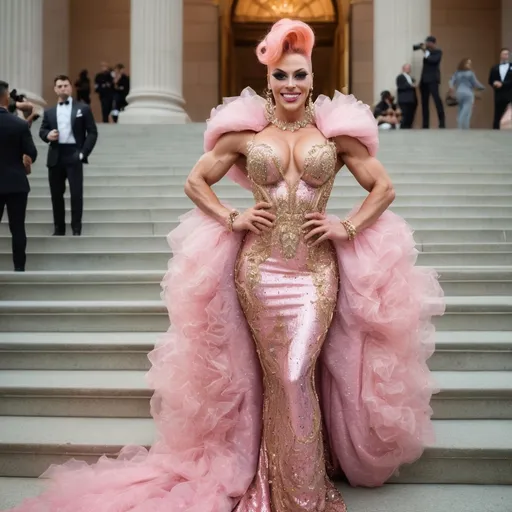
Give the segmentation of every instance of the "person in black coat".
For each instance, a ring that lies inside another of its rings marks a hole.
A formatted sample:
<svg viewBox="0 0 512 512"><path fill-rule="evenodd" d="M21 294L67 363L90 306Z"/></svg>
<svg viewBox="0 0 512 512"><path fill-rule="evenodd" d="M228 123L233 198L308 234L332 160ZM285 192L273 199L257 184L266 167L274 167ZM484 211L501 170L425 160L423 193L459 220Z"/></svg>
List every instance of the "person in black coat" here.
<svg viewBox="0 0 512 512"><path fill-rule="evenodd" d="M37 150L34 144L28 122L8 112L9 98L9 86L5 81L0 81L0 214L1 221L6 206L9 219L9 226L12 237L12 246L14 270L20 272L25 271L27 239L25 229L25 220L27 203L30 186L26 175L30 173L30 167L37 157Z"/></svg>
<svg viewBox="0 0 512 512"><path fill-rule="evenodd" d="M396 79L397 93L397 101L403 116L401 124L401 129L411 129L413 125L418 102L417 98L416 85L415 79L411 77L411 64L405 64L402 69L402 73L398 75Z"/></svg>
<svg viewBox="0 0 512 512"><path fill-rule="evenodd" d="M493 129L500 129L500 122L506 110L508 105L512 103L512 65L510 62L510 52L508 48L503 48L500 53L500 63L491 68L489 78L489 84L494 90L494 112Z"/></svg>
<svg viewBox="0 0 512 512"><path fill-rule="evenodd" d="M87 70L82 70L79 75L79 77L75 83L76 97L76 101L86 103L87 105L91 105L91 96L90 98L91 90L91 82Z"/></svg>
<svg viewBox="0 0 512 512"><path fill-rule="evenodd" d="M113 97L114 93L113 84L113 71L106 62L101 62L101 71L95 75L95 91L98 95L101 103L102 119L102 123L109 123L109 118L113 105Z"/></svg>
<svg viewBox="0 0 512 512"><path fill-rule="evenodd" d="M39 134L43 141L50 144L48 152L47 162L54 220L54 236L64 236L66 231L64 194L66 186L66 178L69 183L71 198L71 224L73 235L80 236L82 229L83 195L83 164L88 163L88 159L97 141L97 127L90 107L84 103L79 103L72 100L72 88L69 78L64 75L59 75L55 80L55 91L59 99L58 105L45 111Z"/></svg>
<svg viewBox="0 0 512 512"><path fill-rule="evenodd" d="M430 124L429 111L429 100L431 95L433 97L437 112L439 121L439 128L445 128L445 115L443 103L440 96L439 87L441 80L440 68L442 57L442 50L437 47L435 36L429 36L419 47L424 53L423 65L420 83L420 89L422 106L423 128L428 129Z"/></svg>
<svg viewBox="0 0 512 512"><path fill-rule="evenodd" d="M127 96L129 95L130 87L130 79L125 73L125 68L123 64L117 64L114 70L113 85L114 94L112 116L114 123L117 123L120 112L122 112L128 103L127 102Z"/></svg>

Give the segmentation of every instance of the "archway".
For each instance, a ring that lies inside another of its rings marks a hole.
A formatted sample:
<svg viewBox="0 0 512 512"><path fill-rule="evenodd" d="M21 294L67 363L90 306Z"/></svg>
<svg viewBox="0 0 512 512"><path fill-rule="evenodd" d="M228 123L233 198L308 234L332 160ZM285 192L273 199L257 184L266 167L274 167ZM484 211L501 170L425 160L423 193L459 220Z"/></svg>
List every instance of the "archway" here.
<svg viewBox="0 0 512 512"><path fill-rule="evenodd" d="M272 23L283 17L300 19L310 24L315 32L316 44L313 56L315 77L315 94L332 94L334 89L347 91L349 82L348 16L350 0L220 0L221 82L221 97L238 95L243 87L250 86L260 93L266 88L265 68L257 62L254 50L256 45L265 35Z"/></svg>

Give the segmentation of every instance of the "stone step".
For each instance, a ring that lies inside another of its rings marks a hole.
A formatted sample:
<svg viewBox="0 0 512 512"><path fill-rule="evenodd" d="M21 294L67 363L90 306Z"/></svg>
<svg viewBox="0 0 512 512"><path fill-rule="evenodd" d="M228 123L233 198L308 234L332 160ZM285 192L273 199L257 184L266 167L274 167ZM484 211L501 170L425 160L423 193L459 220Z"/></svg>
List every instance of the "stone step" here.
<svg viewBox="0 0 512 512"><path fill-rule="evenodd" d="M512 486L483 485L387 484L379 488L355 488L342 484L338 484L349 511L370 512L438 512L443 509L452 512L510 512L509 504L512 500ZM0 478L0 510L11 508L27 498L35 497L44 490L45 481L34 478Z"/></svg>
<svg viewBox="0 0 512 512"><path fill-rule="evenodd" d="M15 273L11 271L0 271L0 300L45 300L50 296L54 300L114 300L121 297L125 300L157 300L160 293L160 285L165 269L142 271L129 270L95 271L30 271L23 273ZM462 296L493 295L512 295L512 267L456 267L439 267L440 280L446 295Z"/></svg>
<svg viewBox="0 0 512 512"><path fill-rule="evenodd" d="M173 200L166 208L147 208L141 207L134 209L93 209L85 208L83 217L89 222L113 221L136 222L155 220L165 221L179 217L194 207L192 202L181 201L178 203ZM431 205L422 207L412 206L392 206L391 211L409 220L416 219L445 219L449 226L449 219L465 217L474 218L475 208L471 206L457 205L451 205L439 206ZM512 206L482 205L478 207L479 218L512 218ZM53 215L51 207L37 209L31 207L27 212L26 223L45 222L53 222ZM328 213L338 215L346 215L349 207L344 207L345 201L341 199L331 202ZM237 200L237 207L250 208L255 202L251 198ZM66 214L70 216L70 209L67 207Z"/></svg>
<svg viewBox="0 0 512 512"><path fill-rule="evenodd" d="M91 222L84 218L82 232L84 236L137 236L160 235L165 236L179 224L178 220L146 221L136 222L111 221ZM474 230L494 230L509 231L511 224L511 219L507 218L464 218L451 218L448 223L445 219L440 218L426 219L427 218L407 219L413 230L448 230L467 229L471 225ZM53 222L49 221L30 222L26 226L27 235L31 236L36 235L43 236L53 234ZM0 224L0 234L8 236L8 224ZM338 216L343 217L345 212L340 211Z"/></svg>
<svg viewBox="0 0 512 512"><path fill-rule="evenodd" d="M167 161L165 154L151 164L147 162L154 156L148 153L145 163L138 163L133 161L133 155L123 156L119 155L117 159L108 164L102 163L103 158L98 159L96 154L90 165L86 166L86 178L87 182L96 178L108 180L128 178L138 180L146 178L144 177L174 179L174 171L177 171L179 181L188 173L195 162L195 156L201 154L194 150L189 158L187 165L177 165L175 161ZM459 160L449 163L443 162L433 167L428 161L410 162L404 160L387 166L387 170L392 178L409 176L414 180L417 175L422 176L427 180L443 179L444 176L459 176L460 181L474 177L481 176L484 181L487 176L500 179L511 174L509 163L495 163L490 169L488 163L482 166L470 161L466 162ZM33 172L29 178L31 182L47 184L47 169L44 157L32 166ZM344 167L338 174L337 180L350 173ZM240 186L228 179L224 179L222 183L230 184L235 187Z"/></svg>
<svg viewBox="0 0 512 512"><path fill-rule="evenodd" d="M9 370L149 370L148 352L152 350L159 334L155 332L62 332L0 332L0 369ZM512 333L505 331L437 331L436 335L436 350L429 362L429 367L436 371L512 371Z"/></svg>
<svg viewBox="0 0 512 512"><path fill-rule="evenodd" d="M436 340L436 350L428 362L430 369L437 371L512 371L512 333L508 331L461 331L437 331L435 336Z"/></svg>
<svg viewBox="0 0 512 512"><path fill-rule="evenodd" d="M459 182L458 184L442 183L421 183L421 190L424 194L431 195L441 193L448 195L485 194L501 194L505 193L512 194L512 183L504 183L500 182L492 183L471 183ZM118 195L128 197L152 197L167 196L169 193L169 187L145 182L147 183L136 187L123 185L108 187L91 185L85 184L84 191L84 197L108 197L114 195ZM418 192L418 183L399 182L394 184L397 195L407 195L411 193ZM356 191L362 194L365 192L355 180L345 180L342 186L337 186L337 192L344 191ZM34 195L42 197L49 197L49 192L48 187L35 187ZM235 194L239 193L239 189L235 188L225 189L230 191Z"/></svg>
<svg viewBox="0 0 512 512"><path fill-rule="evenodd" d="M119 237L97 236L83 236L79 237L69 236L56 237L47 235L45 236L29 236L29 252L66 253L82 252L113 251L119 252L124 251L137 252L141 247L148 251L165 251L170 249L165 236L129 236ZM417 244L417 248L420 252L429 253L512 253L512 242L476 242L470 243L423 243ZM10 234L0 233L0 253L10 252L12 243Z"/></svg>
<svg viewBox="0 0 512 512"><path fill-rule="evenodd" d="M139 300L129 301L4 301L0 302L0 332L96 332L100 331L113 332L121 331L148 332L162 332L168 329L169 322L166 308L160 300L148 301ZM434 320L439 330L450 331L468 330L487 331L499 331L512 330L512 296L496 296L478 297L446 297L447 311L445 315Z"/></svg>
<svg viewBox="0 0 512 512"><path fill-rule="evenodd" d="M101 187L111 189L116 189L124 187L133 187L162 186L183 188L187 177L191 169L186 167L185 169L168 169L162 170L160 174L153 174L142 170L138 176L122 175L114 175L90 176L88 172L84 182L84 191L89 192ZM492 172L484 174L473 172L434 173L428 174L416 172L413 173L390 171L390 175L394 185L421 184L449 185L456 186L462 183L467 184L506 185L512 183L512 172ZM39 176L30 179L32 193L38 194L49 189L48 178L44 176ZM350 175L341 175L336 179L335 188L353 185L355 179ZM218 184L231 188L241 187L228 179L224 179Z"/></svg>
<svg viewBox="0 0 512 512"><path fill-rule="evenodd" d="M152 393L145 383L145 371L110 371L0 370L0 416L119 417L150 418L149 401ZM512 372L468 372L457 371L453 372L433 372L433 378L441 391L433 397L432 405L435 419L512 419Z"/></svg>
<svg viewBox="0 0 512 512"><path fill-rule="evenodd" d="M135 251L123 250L75 251L71 251L50 253L46 251L38 252L31 249L29 237L27 270L35 271L78 270L146 270L165 269L171 256L170 250L139 250ZM418 256L418 264L434 267L449 266L512 266L512 252L458 252L421 252ZM12 259L10 251L0 252L0 270L10 270L12 266ZM124 229L128 230L129 223Z"/></svg>
<svg viewBox="0 0 512 512"><path fill-rule="evenodd" d="M400 196L393 202L393 207L402 206L413 206L419 208L426 206L471 206L476 207L480 205L510 206L510 193L456 195L439 193L437 194L409 194ZM183 193L172 193L168 192L165 196L155 197L127 197L111 193L109 197L88 197L83 206L87 209L101 209L108 210L142 208L147 209L176 207L188 207L192 204L189 199L185 197ZM349 210L359 203L366 195L361 191L355 191L347 190L341 193L335 192L331 197L328 208L329 212L333 206ZM227 189L218 194L221 199L237 206L239 202L243 205L251 196L249 192L241 189L235 190L231 195ZM41 196L29 195L28 209L48 209L51 205L49 195ZM473 217L477 217L476 210Z"/></svg>
<svg viewBox="0 0 512 512"><path fill-rule="evenodd" d="M34 477L40 475L52 464L62 463L71 458L93 462L102 454L114 455L125 445L132 444L149 446L153 441L156 433L151 419L141 418L122 418L22 417L0 417L0 430L2 434L0 441L0 477ZM402 469L399 477L394 477L391 481L405 483L512 484L512 420L436 420L434 424L436 431L436 442L426 449L423 457L415 463Z"/></svg>

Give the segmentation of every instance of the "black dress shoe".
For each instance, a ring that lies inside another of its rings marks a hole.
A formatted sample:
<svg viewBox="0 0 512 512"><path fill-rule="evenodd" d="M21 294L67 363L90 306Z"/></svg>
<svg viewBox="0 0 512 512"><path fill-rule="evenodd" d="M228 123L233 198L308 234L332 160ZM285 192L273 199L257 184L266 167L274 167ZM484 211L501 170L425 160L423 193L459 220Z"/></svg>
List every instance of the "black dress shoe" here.
<svg viewBox="0 0 512 512"><path fill-rule="evenodd" d="M65 236L65 232L55 230L52 236Z"/></svg>
<svg viewBox="0 0 512 512"><path fill-rule="evenodd" d="M73 236L81 236L81 232L79 231L73 231Z"/></svg>
<svg viewBox="0 0 512 512"><path fill-rule="evenodd" d="M25 272L25 269L21 267L15 267L14 271L17 272Z"/></svg>

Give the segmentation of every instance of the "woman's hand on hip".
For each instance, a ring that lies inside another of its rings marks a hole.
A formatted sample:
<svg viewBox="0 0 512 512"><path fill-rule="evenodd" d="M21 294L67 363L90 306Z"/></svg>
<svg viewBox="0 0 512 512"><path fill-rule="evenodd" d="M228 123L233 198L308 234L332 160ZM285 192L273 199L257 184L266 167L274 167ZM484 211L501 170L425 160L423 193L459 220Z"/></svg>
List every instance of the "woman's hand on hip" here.
<svg viewBox="0 0 512 512"><path fill-rule="evenodd" d="M259 235L263 232L269 231L273 226L276 216L267 210L273 206L269 203L265 202L258 202L255 206L248 209L236 217L235 221L233 223L233 231L243 231L247 230Z"/></svg>
<svg viewBox="0 0 512 512"><path fill-rule="evenodd" d="M349 238L346 229L340 221L329 219L323 214L318 212L305 215L307 221L301 228L306 232L305 239L309 246L315 246L327 240L332 240L338 242L347 241Z"/></svg>

